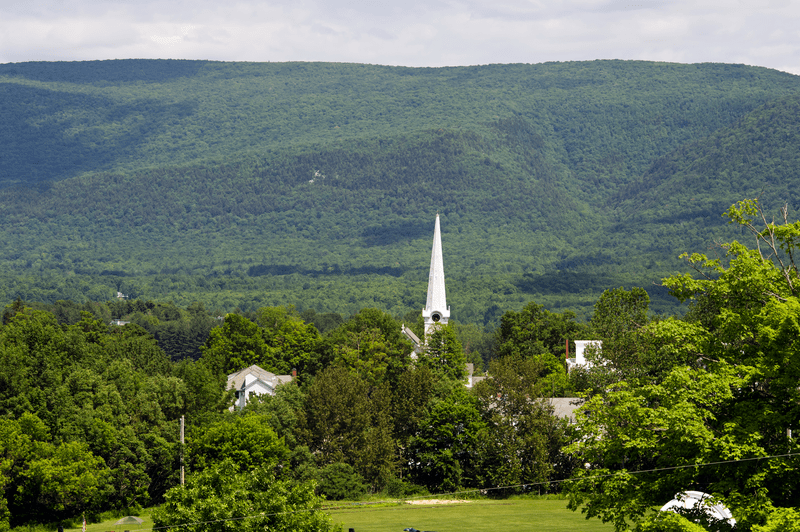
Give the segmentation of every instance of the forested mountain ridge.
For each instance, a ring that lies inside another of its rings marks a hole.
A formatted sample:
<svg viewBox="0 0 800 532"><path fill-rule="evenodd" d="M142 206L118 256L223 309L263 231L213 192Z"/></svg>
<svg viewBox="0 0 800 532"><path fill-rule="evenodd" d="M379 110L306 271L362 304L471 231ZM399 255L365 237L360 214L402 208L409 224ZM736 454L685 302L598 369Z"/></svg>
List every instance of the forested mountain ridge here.
<svg viewBox="0 0 800 532"><path fill-rule="evenodd" d="M232 63L130 60L77 63L0 64L0 107L7 120L0 128L0 185L0 210L4 299L105 299L118 290L136 296L169 298L184 304L196 299L223 308L286 304L344 313L374 305L399 315L423 305L432 218L441 212L449 295L462 321L493 321L504 308L518 308L531 299L557 308L588 309L603 289L623 284L648 286L681 265L674 259L685 248L708 242L723 210L735 200L764 189L793 191L792 176L784 171L798 151L792 124L800 78L763 68L710 64L699 65L614 61L423 69L323 63ZM737 186L725 187L726 176L704 177L737 161ZM692 184L713 182L698 211ZM728 157L726 146L747 159Z"/></svg>
<svg viewBox="0 0 800 532"><path fill-rule="evenodd" d="M68 63L29 63L0 65L3 115L9 118L0 134L6 147L2 165L3 184L63 179L88 171L182 163L272 147L323 144L343 139L388 137L437 128L476 129L495 119L524 116L573 163L588 172L611 157L625 157L622 167L637 178L652 158L722 127L776 95L797 90L796 76L762 68L717 64L687 65L622 61L606 61L440 68L412 68L330 63L227 63L194 61L121 60Z"/></svg>
<svg viewBox="0 0 800 532"><path fill-rule="evenodd" d="M793 181L800 161L800 126L796 119L800 111L800 96L792 95L774 99L744 116L734 124L716 131L707 138L686 144L670 154L655 161L639 180L624 189L618 199L638 203L638 208L631 209L642 215L639 211L656 208L660 197L672 196L682 190L691 190L696 206L695 211L714 215L740 197L753 193L754 188L763 187L766 201L772 203L783 201L795 202L797 190Z"/></svg>
<svg viewBox="0 0 800 532"><path fill-rule="evenodd" d="M796 119L800 111L800 96L792 95L773 100L741 118L735 125L719 129L707 138L687 144L670 154L655 161L639 180L624 188L617 196L620 206L616 230L633 234L633 239L661 233L671 239L651 238L652 245L648 251L656 255L674 247L674 235L684 234L696 237L701 228L723 230L728 220L719 215L740 198L760 197L761 203L775 208L787 204L795 209L800 203L797 169L800 165L800 126ZM689 250L691 245L688 239L682 243Z"/></svg>

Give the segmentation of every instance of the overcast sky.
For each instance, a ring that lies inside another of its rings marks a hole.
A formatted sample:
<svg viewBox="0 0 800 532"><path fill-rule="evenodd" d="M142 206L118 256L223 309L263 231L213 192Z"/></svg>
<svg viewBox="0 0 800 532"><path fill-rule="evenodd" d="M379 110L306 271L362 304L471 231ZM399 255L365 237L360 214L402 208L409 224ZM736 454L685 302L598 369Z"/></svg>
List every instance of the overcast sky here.
<svg viewBox="0 0 800 532"><path fill-rule="evenodd" d="M639 59L687 63L704 62L742 63L773 68L800 75L800 0L392 0L274 0L269 2L204 0L0 0L0 63L31 61L65 61L124 58L172 58L235 61L323 61L415 66L437 66L603 59Z"/></svg>

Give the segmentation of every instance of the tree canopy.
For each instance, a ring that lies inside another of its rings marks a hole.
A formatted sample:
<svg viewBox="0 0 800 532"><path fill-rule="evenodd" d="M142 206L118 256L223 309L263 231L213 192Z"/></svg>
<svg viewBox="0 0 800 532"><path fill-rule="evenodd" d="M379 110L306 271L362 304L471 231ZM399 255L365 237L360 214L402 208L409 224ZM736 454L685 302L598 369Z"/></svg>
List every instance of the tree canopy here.
<svg viewBox="0 0 800 532"><path fill-rule="evenodd" d="M757 200L746 200L731 207L726 213L731 221L749 230L756 240L753 248L737 241L721 245L725 256L713 259L701 254L684 255L700 276L685 274L664 279L664 283L680 299L692 301L695 307L685 320L670 318L650 323L643 328L659 340L654 352L675 362L674 366L647 381L619 382L591 397L579 414L580 438L567 451L589 465L569 484L570 504L574 509L582 505L589 516L597 516L623 530L646 515L652 506L664 505L675 493L691 489L712 494L731 509L740 526L764 525L775 507L797 507L800 503L795 480L800 461L797 440L790 435L800 420L800 359L797 355L800 335L800 303L797 296L797 246L800 241L800 223L789 221L787 208L782 209L782 223L769 220Z"/></svg>

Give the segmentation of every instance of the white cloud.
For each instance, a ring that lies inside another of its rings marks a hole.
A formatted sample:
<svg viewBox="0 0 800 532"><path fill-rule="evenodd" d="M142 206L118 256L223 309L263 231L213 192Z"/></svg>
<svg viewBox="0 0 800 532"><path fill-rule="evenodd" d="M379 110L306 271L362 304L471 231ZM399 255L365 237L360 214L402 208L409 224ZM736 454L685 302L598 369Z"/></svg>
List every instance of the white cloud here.
<svg viewBox="0 0 800 532"><path fill-rule="evenodd" d="M741 1L719 0L409 0L405 1L339 0L275 0L267 4L251 1L227 3L207 0L70 0L45 0L37 2L6 0L0 7L0 62L63 59L77 60L142 57L262 61L337 61L432 66L606 58L665 60L685 62L743 62L800 73L800 3L792 0Z"/></svg>

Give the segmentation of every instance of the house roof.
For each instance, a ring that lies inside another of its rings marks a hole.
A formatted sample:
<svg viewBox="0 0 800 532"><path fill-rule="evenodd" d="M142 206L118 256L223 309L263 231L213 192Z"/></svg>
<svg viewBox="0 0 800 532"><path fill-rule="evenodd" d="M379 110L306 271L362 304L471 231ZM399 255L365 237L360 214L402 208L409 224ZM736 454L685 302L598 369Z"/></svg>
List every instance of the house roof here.
<svg viewBox="0 0 800 532"><path fill-rule="evenodd" d="M401 327L401 332L416 346L414 347L421 345L421 341L412 330L408 328L403 324Z"/></svg>
<svg viewBox="0 0 800 532"><path fill-rule="evenodd" d="M277 375L263 369L256 365L252 365L237 372L228 375L227 380L227 389L232 389L239 390L245 385L248 376L252 376L270 386L274 389L277 385L287 383L292 381L292 375Z"/></svg>
<svg viewBox="0 0 800 532"><path fill-rule="evenodd" d="M472 384L473 386L477 385L480 382L488 378L489 377L483 376L473 376L472 379Z"/></svg>
<svg viewBox="0 0 800 532"><path fill-rule="evenodd" d="M549 398L548 401L553 408L553 415L557 417L568 418L571 422L575 422L575 417L574 412L578 407L582 405L585 400L582 398Z"/></svg>

